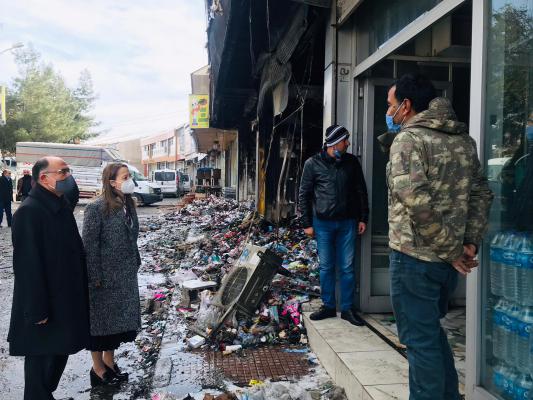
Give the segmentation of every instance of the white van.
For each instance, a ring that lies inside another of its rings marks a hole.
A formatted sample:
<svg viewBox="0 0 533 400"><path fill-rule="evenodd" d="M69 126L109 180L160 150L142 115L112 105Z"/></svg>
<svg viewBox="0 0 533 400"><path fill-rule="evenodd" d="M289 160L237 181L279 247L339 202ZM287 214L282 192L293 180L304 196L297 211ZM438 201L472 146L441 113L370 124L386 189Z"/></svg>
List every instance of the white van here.
<svg viewBox="0 0 533 400"><path fill-rule="evenodd" d="M180 194L186 193L191 191L191 183L190 176L187 174L182 172L178 172L179 176L178 186L178 190Z"/></svg>
<svg viewBox="0 0 533 400"><path fill-rule="evenodd" d="M162 169L160 170L156 170L152 172L152 181L158 184L161 188L163 195L178 196L178 181L179 179L177 171L166 169Z"/></svg>

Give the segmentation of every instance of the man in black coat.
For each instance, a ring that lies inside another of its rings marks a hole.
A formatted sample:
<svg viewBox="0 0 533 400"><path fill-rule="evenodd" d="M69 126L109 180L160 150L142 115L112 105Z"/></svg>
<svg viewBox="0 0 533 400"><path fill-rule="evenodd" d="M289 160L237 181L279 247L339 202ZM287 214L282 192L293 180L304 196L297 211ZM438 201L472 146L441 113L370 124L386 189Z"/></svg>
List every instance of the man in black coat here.
<svg viewBox="0 0 533 400"><path fill-rule="evenodd" d="M23 173L23 177L18 180L17 187L17 195L21 197L21 202L25 200L28 196L32 188L32 177L29 170L24 170Z"/></svg>
<svg viewBox="0 0 533 400"><path fill-rule="evenodd" d="M5 211L8 227L10 227L12 223L12 219L11 204L13 200L13 185L11 177L11 171L7 170L4 170L0 179L0 228L3 220L3 215Z"/></svg>
<svg viewBox="0 0 533 400"><path fill-rule="evenodd" d="M340 271L341 307L341 318L355 325L364 325L362 319L352 310L355 284L354 264L356 236L364 234L369 214L367 190L361 166L358 160L354 155L346 153L349 146L349 133L344 126L334 125L326 129L326 138L322 151L306 161L300 186L299 199L302 226L309 237L316 236L320 265L320 279L323 307L309 316L313 321L336 316L336 301L335 297L336 277L336 268Z"/></svg>
<svg viewBox="0 0 533 400"><path fill-rule="evenodd" d="M10 356L25 356L25 400L50 400L58 384L69 356L87 347L89 336L87 274L82 243L70 205L65 197L73 188L73 179L66 163L58 157L46 157L36 162L32 171L36 184L15 214L12 227L14 282L13 303L8 337Z"/></svg>

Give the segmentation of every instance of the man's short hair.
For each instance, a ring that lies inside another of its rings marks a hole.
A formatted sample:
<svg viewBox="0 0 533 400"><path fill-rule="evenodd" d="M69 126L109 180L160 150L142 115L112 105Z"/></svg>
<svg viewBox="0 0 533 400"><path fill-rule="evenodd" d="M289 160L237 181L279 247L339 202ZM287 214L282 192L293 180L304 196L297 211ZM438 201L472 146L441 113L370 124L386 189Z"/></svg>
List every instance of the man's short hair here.
<svg viewBox="0 0 533 400"><path fill-rule="evenodd" d="M40 173L44 170L49 167L49 162L47 158L40 158L34 165L32 169L32 176L34 181L37 182L39 181Z"/></svg>
<svg viewBox="0 0 533 400"><path fill-rule="evenodd" d="M9 172L11 172L7 169L6 169L2 171L2 175L4 175L4 176Z"/></svg>
<svg viewBox="0 0 533 400"><path fill-rule="evenodd" d="M436 92L434 87L430 80L425 76L421 74L406 74L397 80L395 84L396 87L395 96L399 103L405 99L409 99L415 112L418 113L428 109L430 101L436 97Z"/></svg>

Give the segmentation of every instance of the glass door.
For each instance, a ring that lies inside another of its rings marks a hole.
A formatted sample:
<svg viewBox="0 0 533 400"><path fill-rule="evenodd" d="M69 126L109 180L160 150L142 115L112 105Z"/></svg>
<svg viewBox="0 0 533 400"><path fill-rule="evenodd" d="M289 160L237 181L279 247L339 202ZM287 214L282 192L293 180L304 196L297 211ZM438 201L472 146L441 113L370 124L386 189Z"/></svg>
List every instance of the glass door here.
<svg viewBox="0 0 533 400"><path fill-rule="evenodd" d="M490 214L489 231L483 247L483 264L480 269L481 279L481 366L481 386L499 399L533 399L533 393L533 240L533 4L532 0L498 1L487 1L490 22L487 39L487 66L484 129L483 162L490 186L494 194L494 202Z"/></svg>
<svg viewBox="0 0 533 400"><path fill-rule="evenodd" d="M390 300L389 277L388 217L388 195L385 170L390 155L381 150L377 137L387 131L385 116L387 109L387 92L395 80L391 79L371 79L359 80L356 85L359 95L357 108L358 112L358 130L363 132L358 154L362 155L362 164L368 190L370 210L370 216L367 233L363 237L361 243L360 284L360 304L363 312L388 312L392 311ZM451 98L452 87L451 82L433 82L437 90L438 95Z"/></svg>

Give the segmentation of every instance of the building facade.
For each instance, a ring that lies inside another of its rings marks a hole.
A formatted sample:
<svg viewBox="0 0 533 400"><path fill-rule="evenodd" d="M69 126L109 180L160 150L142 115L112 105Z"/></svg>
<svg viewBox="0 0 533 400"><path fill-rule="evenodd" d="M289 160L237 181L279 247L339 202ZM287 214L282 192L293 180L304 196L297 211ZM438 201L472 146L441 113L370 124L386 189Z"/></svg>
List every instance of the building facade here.
<svg viewBox="0 0 533 400"><path fill-rule="evenodd" d="M107 147L111 148L115 150L130 164L134 166L141 172L143 171L142 157L141 150L141 138L135 138L133 139L121 139L115 140L101 141L91 142L92 145L103 147Z"/></svg>
<svg viewBox="0 0 533 400"><path fill-rule="evenodd" d="M360 158L368 185L371 214L368 232L362 239L357 252L358 287L355 301L364 312L386 312L391 310L389 293L387 199L385 169L388 158L380 149L376 138L387 130L385 120L387 91L396 79L407 73L423 73L433 81L439 95L450 99L460 121L466 122L478 146L479 154L495 198L491 211L489 229L479 255L480 267L461 282L454 298L455 303L467 305L467 360L465 392L468 400L518 398L519 383L530 387L533 362L532 346L525 344L530 337L533 296L533 74L533 3L529 0L305 0L258 2L242 0L207 1L210 70L211 124L221 129L236 129L238 140L238 182L241 199L255 197L258 212L275 221L283 208L294 214L296 205L289 195L298 184L299 165L321 146L323 129L334 123L345 125L352 133L352 153ZM511 335L501 335L501 319L516 321ZM512 386L513 393L505 393L502 381ZM513 262L501 260L501 249Z"/></svg>
<svg viewBox="0 0 533 400"><path fill-rule="evenodd" d="M141 140L140 147L141 146L143 171L144 175L150 178L154 170L165 169L178 170L179 162L182 158L178 151L179 147L178 129L172 130L147 137Z"/></svg>

